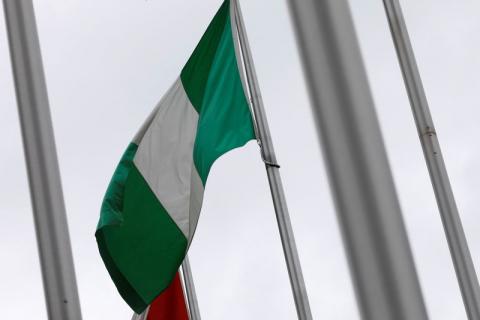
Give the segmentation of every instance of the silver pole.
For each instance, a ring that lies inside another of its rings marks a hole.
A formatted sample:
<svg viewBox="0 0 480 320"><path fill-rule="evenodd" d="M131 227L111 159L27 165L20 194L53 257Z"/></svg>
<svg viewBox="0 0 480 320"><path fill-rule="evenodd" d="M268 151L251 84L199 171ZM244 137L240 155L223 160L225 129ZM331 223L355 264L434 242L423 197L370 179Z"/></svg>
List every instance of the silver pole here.
<svg viewBox="0 0 480 320"><path fill-rule="evenodd" d="M374 320L403 320L407 319L424 320L428 318L414 264L378 121L350 11L346 0L289 0L290 6L309 90L313 111L322 145L343 236L360 311L363 319Z"/></svg>
<svg viewBox="0 0 480 320"><path fill-rule="evenodd" d="M186 256L182 265L183 279L180 275L180 280L181 284L183 297L186 301L186 305L189 319L192 320L200 320L198 305L196 298L195 289L193 286L193 275L192 277L190 266ZM140 315L134 313L131 320L147 320L149 313L150 306L148 306L146 310ZM193 306L195 309L196 314L194 316L190 310ZM194 298L190 301L189 293ZM187 277L189 282L189 288L186 284L187 282ZM185 297L185 293L187 293L187 297ZM185 271L186 268L189 271Z"/></svg>
<svg viewBox="0 0 480 320"><path fill-rule="evenodd" d="M237 0L231 2L236 6L235 10L239 39L251 101L254 113L259 141L261 146L261 151L262 157L265 163L276 215L284 253L294 297L298 319L303 320L311 320L312 316L301 267L290 219L279 170L279 166L277 162L267 120L254 65L240 6Z"/></svg>
<svg viewBox="0 0 480 320"><path fill-rule="evenodd" d="M65 209L61 185L46 87L32 0L3 0L6 21L19 114L21 125L36 230L48 315L50 320L81 320L81 313L76 282Z"/></svg>
<svg viewBox="0 0 480 320"><path fill-rule="evenodd" d="M138 315L139 314L134 313L131 320L147 320L149 309L151 307L148 307L142 314Z"/></svg>
<svg viewBox="0 0 480 320"><path fill-rule="evenodd" d="M442 220L457 276L469 320L480 320L480 289L479 284L455 200L448 176L430 111L410 40L400 5L398 0L383 0L402 72L423 150Z"/></svg>
<svg viewBox="0 0 480 320"><path fill-rule="evenodd" d="M182 270L185 287L187 298L189 310L190 320L201 320L201 316L200 314L198 300L196 294L193 278L193 276L190 265L189 260L187 255L182 264Z"/></svg>

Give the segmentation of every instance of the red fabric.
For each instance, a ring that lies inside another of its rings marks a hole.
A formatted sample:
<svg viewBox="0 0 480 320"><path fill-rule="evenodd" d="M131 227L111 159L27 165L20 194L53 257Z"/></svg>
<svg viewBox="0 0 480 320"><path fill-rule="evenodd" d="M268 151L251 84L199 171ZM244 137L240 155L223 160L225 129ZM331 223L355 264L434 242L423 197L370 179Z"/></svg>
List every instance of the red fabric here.
<svg viewBox="0 0 480 320"><path fill-rule="evenodd" d="M174 279L168 288L158 297L154 301L151 305L147 316L147 320L188 320L188 313L180 278L178 271Z"/></svg>

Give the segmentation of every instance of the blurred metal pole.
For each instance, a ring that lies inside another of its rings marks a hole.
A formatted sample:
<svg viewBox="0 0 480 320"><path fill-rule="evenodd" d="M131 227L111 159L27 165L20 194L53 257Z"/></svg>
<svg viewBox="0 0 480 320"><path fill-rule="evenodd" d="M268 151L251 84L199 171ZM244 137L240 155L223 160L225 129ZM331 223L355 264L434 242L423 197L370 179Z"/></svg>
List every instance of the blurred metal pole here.
<svg viewBox="0 0 480 320"><path fill-rule="evenodd" d="M142 314L138 315L135 312L133 315L131 320L147 320L148 314L149 313L150 305Z"/></svg>
<svg viewBox="0 0 480 320"><path fill-rule="evenodd" d="M457 276L467 314L470 320L480 320L480 288L475 269L454 197L453 191L450 183L431 115L412 47L404 19L399 0L383 0L388 19L392 36L396 49L404 80L424 154L437 201Z"/></svg>
<svg viewBox="0 0 480 320"><path fill-rule="evenodd" d="M36 230L49 320L81 320L81 314L66 216L49 107L38 36L36 28L33 5L31 0L3 0L9 43L20 119Z"/></svg>
<svg viewBox="0 0 480 320"><path fill-rule="evenodd" d="M231 1L235 8L236 20L240 46L246 74L247 78L247 82L256 123L258 137L261 147L262 158L265 163L280 234L285 258L295 302L298 319L303 320L312 320L312 316L301 267L293 233L279 169L276 158L267 120L252 56L249 45L246 31L238 0Z"/></svg>
<svg viewBox="0 0 480 320"><path fill-rule="evenodd" d="M193 278L193 276L190 265L189 260L187 255L184 260L182 264L182 268L183 276L187 298L189 310L190 320L201 320L201 316L200 314L198 300L196 294Z"/></svg>
<svg viewBox="0 0 480 320"><path fill-rule="evenodd" d="M298 41L318 132L322 139L322 144L332 189L362 318L366 320L424 320L428 318L414 264L378 121L350 11L346 0L289 0L290 6Z"/></svg>

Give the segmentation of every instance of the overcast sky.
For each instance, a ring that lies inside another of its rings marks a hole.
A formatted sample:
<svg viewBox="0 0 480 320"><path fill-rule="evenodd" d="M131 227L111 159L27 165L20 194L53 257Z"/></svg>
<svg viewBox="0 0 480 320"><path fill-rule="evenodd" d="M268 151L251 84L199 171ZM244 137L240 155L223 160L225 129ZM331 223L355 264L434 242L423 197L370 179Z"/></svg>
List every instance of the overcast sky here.
<svg viewBox="0 0 480 320"><path fill-rule="evenodd" d="M87 320L130 319L132 313L117 292L99 256L94 236L101 200L114 169L123 151L152 108L174 81L220 4L220 0L189 1L185 0L34 0L53 119L83 316ZM281 170L314 319L359 320L347 265L310 109L285 1L241 0ZM264 168L255 141L234 151L216 162L209 176L202 213L190 255L201 312L204 319L295 319L295 311ZM402 2L408 27L472 254L478 271L480 267L480 221L477 202L480 194L479 102L480 82L480 3L476 0L411 0ZM382 1L350 0L351 7L406 223L429 315L434 320L462 320L466 317L435 201L383 9ZM46 320L46 312L7 44L4 18L0 15L0 135L4 138L0 154L0 311L4 319L16 317Z"/></svg>

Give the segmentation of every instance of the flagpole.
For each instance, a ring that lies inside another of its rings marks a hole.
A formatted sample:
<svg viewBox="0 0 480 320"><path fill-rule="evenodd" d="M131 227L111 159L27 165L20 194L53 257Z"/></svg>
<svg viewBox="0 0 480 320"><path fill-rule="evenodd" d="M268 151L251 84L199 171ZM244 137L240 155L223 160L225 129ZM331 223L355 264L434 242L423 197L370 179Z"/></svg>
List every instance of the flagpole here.
<svg viewBox="0 0 480 320"><path fill-rule="evenodd" d="M47 92L35 19L33 5L31 0L3 0L7 29L20 119L34 216L48 316L50 320L81 320L81 315L65 209L49 107Z"/></svg>
<svg viewBox="0 0 480 320"><path fill-rule="evenodd" d="M403 320L407 319L424 320L428 319L405 228L376 113L350 11L346 0L290 0L289 2L311 100L313 112L323 149L331 187L343 236L360 311L364 320Z"/></svg>
<svg viewBox="0 0 480 320"><path fill-rule="evenodd" d="M149 309L151 307L148 307L143 313L139 315L134 312L131 320L147 320Z"/></svg>
<svg viewBox="0 0 480 320"><path fill-rule="evenodd" d="M298 319L303 320L311 320L312 318L308 297L293 233L279 169L271 137L258 82L241 10L238 0L234 0L237 26L240 44L250 97L254 114L259 142L261 147L262 158L265 164L269 182L282 243L283 249L295 302Z"/></svg>
<svg viewBox="0 0 480 320"><path fill-rule="evenodd" d="M198 300L196 294L193 278L193 276L190 265L188 255L186 255L182 264L182 270L186 293L187 297L190 320L201 320L201 316L200 314Z"/></svg>
<svg viewBox="0 0 480 320"><path fill-rule="evenodd" d="M480 288L472 258L470 253L451 185L449 179L423 86L408 33L399 0L383 0L388 19L392 36L401 68L422 147L441 216L464 303L469 320L480 320Z"/></svg>

